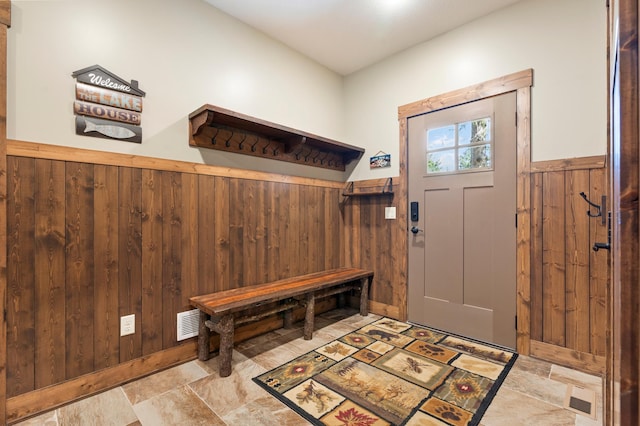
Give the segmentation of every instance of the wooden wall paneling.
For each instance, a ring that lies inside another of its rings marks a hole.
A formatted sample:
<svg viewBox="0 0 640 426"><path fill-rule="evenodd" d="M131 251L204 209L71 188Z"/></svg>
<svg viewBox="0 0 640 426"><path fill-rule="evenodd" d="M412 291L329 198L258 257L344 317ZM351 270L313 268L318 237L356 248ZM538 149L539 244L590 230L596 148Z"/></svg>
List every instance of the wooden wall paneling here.
<svg viewBox="0 0 640 426"><path fill-rule="evenodd" d="M94 230L93 234L94 260L94 333L95 337L94 348L95 353L94 366L96 370L118 365L120 356L120 325L118 315L119 295L118 273L119 221L118 208L119 204L118 191L119 169L113 166L94 165L94 201L93 216Z"/></svg>
<svg viewBox="0 0 640 426"><path fill-rule="evenodd" d="M534 173L531 176L531 261L530 321L530 338L539 341L543 341L543 309L544 305L543 288L543 197L543 173Z"/></svg>
<svg viewBox="0 0 640 426"><path fill-rule="evenodd" d="M178 311L173 314L173 321L177 335L177 312L181 312L191 310L192 308L189 302L189 298L201 294L198 292L199 248L199 240L200 236L199 229L199 219L198 176L194 174L188 174L184 173L182 176L182 219L181 226L182 230L181 255L181 302L178 306Z"/></svg>
<svg viewBox="0 0 640 426"><path fill-rule="evenodd" d="M360 217L360 237L359 242L360 260L359 267L366 269L371 269L375 270L374 264L377 253L371 249L376 247L375 243L376 237L372 232L372 216L371 199L368 197L362 197L359 201L360 211L359 209ZM378 300L378 293L377 278L370 287L369 292L370 299L377 302Z"/></svg>
<svg viewBox="0 0 640 426"><path fill-rule="evenodd" d="M639 204L640 180L640 152L639 148L640 128L640 69L638 49L640 6L637 0L611 0L613 14L612 37L610 65L611 81L609 96L611 114L610 127L611 190L612 230L612 248L611 253L612 267L611 298L612 308L611 341L609 354L611 376L607 384L607 392L612 398L607 423L624 426L640 424L640 335L639 331L640 317L640 269L638 264L640 256L640 208Z"/></svg>
<svg viewBox="0 0 640 426"><path fill-rule="evenodd" d="M315 187L311 188L316 205L315 210L316 214L312 218L312 229L310 241L311 255L313 258L313 268L310 272L320 271L324 268L325 258L325 247L327 243L327 236L324 230L325 223L328 221L328 217L324 216L325 211L324 207L326 202L325 197L325 192L322 188Z"/></svg>
<svg viewBox="0 0 640 426"><path fill-rule="evenodd" d="M291 196L293 185L289 185L282 183L276 183L277 198L273 201L277 204L276 210L278 227L278 243L279 249L278 254L278 278L282 279L291 276L291 257L288 253L292 253L292 246L290 242L292 238L291 221L292 210L291 205Z"/></svg>
<svg viewBox="0 0 640 426"><path fill-rule="evenodd" d="M164 223L162 172L154 170L145 169L141 170L141 222L140 226L141 232L141 306L140 331L142 339L142 355L148 355L163 349L163 338L161 325L163 318L163 221Z"/></svg>
<svg viewBox="0 0 640 426"><path fill-rule="evenodd" d="M345 231L345 242L343 248L344 265L350 267L359 267L360 263L360 239L358 238L359 234L360 214L360 199L358 198L343 197L341 204L341 213Z"/></svg>
<svg viewBox="0 0 640 426"><path fill-rule="evenodd" d="M267 222L269 214L269 206L267 202L267 189L268 185L264 182L256 181L256 205L257 209L256 216L255 232L256 248L256 283L260 283L269 282L269 272L268 257L269 245L267 227Z"/></svg>
<svg viewBox="0 0 640 426"><path fill-rule="evenodd" d="M315 272L321 270L324 262L324 244L325 240L321 230L324 225L324 209L322 206L322 201L320 188L314 187L305 187L308 202L306 206L309 210L304 215L307 219L306 236L307 234L307 270L304 272Z"/></svg>
<svg viewBox="0 0 640 426"><path fill-rule="evenodd" d="M591 219L586 213L586 204L579 194L581 192L590 193L590 187L589 170L574 170L565 172L565 205L566 243L565 257L566 271L565 280L566 288L565 292L566 300L566 347L588 353L590 349L590 310L589 263L591 246L589 242L589 229L593 222L597 222L598 219Z"/></svg>
<svg viewBox="0 0 640 426"><path fill-rule="evenodd" d="M302 235L304 223L301 218L306 210L301 204L301 185L291 185L289 191L289 219L287 237L286 243L288 248L286 257L287 269L289 272L289 276L296 276L305 272L300 266L300 262L302 254L302 245L300 240Z"/></svg>
<svg viewBox="0 0 640 426"><path fill-rule="evenodd" d="M7 187L7 145L6 141L7 91L7 28L11 23L11 0L1 0L0 5L0 27L0 211L6 213ZM7 327L6 316L0 317L0 424L4 423L7 416L6 406L7 382L6 366L7 361L6 348ZM0 312L6 312L7 306L7 214L0 214Z"/></svg>
<svg viewBox="0 0 640 426"><path fill-rule="evenodd" d="M66 341L67 359L65 364L67 379L93 371L94 365L94 308L92 302L94 298L94 255L93 251L94 231L93 215L94 189L93 164L66 162L66 284L66 303L65 307L66 323Z"/></svg>
<svg viewBox="0 0 640 426"><path fill-rule="evenodd" d="M529 78L526 85L516 90L517 153L516 157L517 165L517 177L516 206L518 225L516 232L516 260L517 264L516 277L517 294L516 299L517 330L516 347L517 351L526 355L530 353L531 301L531 274L532 270L531 263L532 257L531 236L531 185L530 181L531 159L531 89L533 74L529 69Z"/></svg>
<svg viewBox="0 0 640 426"><path fill-rule="evenodd" d="M313 218L317 206L312 193L307 186L300 186L298 194L299 200L297 212L299 223L299 250L298 255L293 258L298 264L297 270L302 274L312 272L314 261L311 257L311 243L310 239L314 237L310 234L314 231L313 222Z"/></svg>
<svg viewBox="0 0 640 426"><path fill-rule="evenodd" d="M267 244L266 259L266 265L267 269L266 273L267 281L274 281L279 279L280 245L280 238L279 234L280 230L279 214L280 206L280 201L278 187L278 183L272 182L265 182L265 208L266 212L265 225L265 236Z"/></svg>
<svg viewBox="0 0 640 426"><path fill-rule="evenodd" d="M198 259L197 278L197 287L193 290L198 294L206 294L214 291L212 284L216 276L216 262L217 254L215 226L216 222L216 201L217 195L215 185L215 178L212 176L198 175L198 198L199 202L198 207L198 242L197 255ZM222 200L223 194L219 194Z"/></svg>
<svg viewBox="0 0 640 426"><path fill-rule="evenodd" d="M214 232L215 236L215 244L213 247L213 251L215 270L215 274L208 277L204 285L208 292L224 290L231 288L231 231L230 220L231 208L231 182L236 180L223 177L215 177L215 204L213 207Z"/></svg>
<svg viewBox="0 0 640 426"><path fill-rule="evenodd" d="M256 237L257 229L257 215L262 213L258 204L258 182L251 180L245 180L241 182L243 187L241 204L242 234L243 247L242 254L242 278L240 285L251 285L258 284L258 279L256 274L257 264L257 241Z"/></svg>
<svg viewBox="0 0 640 426"><path fill-rule="evenodd" d="M65 306L65 252L66 247L65 230L65 162L55 161L36 159L35 168L35 255L36 259L35 270L35 323L41 326L36 329L35 344L35 387L39 389L65 380L66 353L65 312L60 308Z"/></svg>
<svg viewBox="0 0 640 426"><path fill-rule="evenodd" d="M325 188L323 191L324 201L321 205L325 208L323 216L325 220L323 228L321 232L324 236L325 240L323 257L324 261L321 269L331 269L343 266L340 255L336 256L342 252L342 243L344 232L344 228L340 220L339 192L337 189Z"/></svg>
<svg viewBox="0 0 640 426"><path fill-rule="evenodd" d="M225 289L230 288L239 288L245 280L244 273L244 245L249 243L244 241L244 210L245 210L243 193L246 189L244 180L235 179L231 179L229 183L229 248L230 282L226 284Z"/></svg>
<svg viewBox="0 0 640 426"><path fill-rule="evenodd" d="M565 206L564 191L565 186L564 179L564 172L552 172L544 175L543 180L544 189L543 194L543 233L544 237L543 244L543 342L564 346L566 340L565 323L565 238L564 215Z"/></svg>
<svg viewBox="0 0 640 426"><path fill-rule="evenodd" d="M408 190L407 167L407 145L408 141L407 126L407 117L401 117L399 120L399 137L400 143L399 158L400 162L399 167L398 190L394 196L394 200L397 210L397 218L394 222L394 230L391 234L393 239L392 248L392 254L394 261L394 270L395 278L391 281L393 282L395 306L399 309L398 319L403 321L407 320L408 262L408 226L409 222L408 211Z"/></svg>
<svg viewBox="0 0 640 426"><path fill-rule="evenodd" d="M607 306L609 297L609 261L610 251L604 250L595 251L589 250L589 263L590 269L589 273L590 315L590 352L598 356L606 356L606 349L607 335L609 328L605 326L608 322ZM590 170L590 196L599 201L602 195L608 194L607 175L607 169L602 168ZM591 248L595 242L607 242L608 236L608 227L600 222L600 217L590 220L589 243ZM604 206L602 211L606 216L609 206Z"/></svg>
<svg viewBox="0 0 640 426"><path fill-rule="evenodd" d="M182 178L184 173L174 172L162 172L163 202L163 266L162 271L163 293L163 301L162 332L164 349L174 346L177 340L177 333L176 314L180 311L182 304L182 268L183 254L182 250L183 224L185 218L183 192L184 188Z"/></svg>
<svg viewBox="0 0 640 426"><path fill-rule="evenodd" d="M393 259L393 239L392 232L394 220L385 218L385 209L389 204L390 198L378 198L378 207L376 210L376 222L378 226L377 232L379 236L378 246L382 248L382 252L380 258L378 259L380 271L384 271L382 281L378 284L381 290L382 300L389 305L397 307L399 302L394 291L394 277L392 272L394 268Z"/></svg>
<svg viewBox="0 0 640 426"><path fill-rule="evenodd" d="M119 196L119 246L118 250L119 268L119 293L119 317L135 313L135 334L120 337L120 362L125 362L140 357L142 353L142 335L141 331L142 317L142 206L142 170L130 167L120 167L118 188Z"/></svg>
<svg viewBox="0 0 640 426"><path fill-rule="evenodd" d="M35 386L34 368L35 344L35 296L34 289L35 247L34 243L35 229L35 202L34 198L35 178L35 159L8 157L7 162L7 217L9 217L7 233L7 249L8 253L7 266L7 329L6 344L7 396L9 397L33 390Z"/></svg>

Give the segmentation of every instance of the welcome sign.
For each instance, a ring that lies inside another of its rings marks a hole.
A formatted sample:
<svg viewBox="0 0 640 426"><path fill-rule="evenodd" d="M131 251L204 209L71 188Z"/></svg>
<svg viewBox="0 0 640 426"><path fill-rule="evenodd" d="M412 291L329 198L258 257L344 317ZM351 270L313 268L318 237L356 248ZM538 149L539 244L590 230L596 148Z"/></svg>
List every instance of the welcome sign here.
<svg viewBox="0 0 640 426"><path fill-rule="evenodd" d="M74 112L76 116L76 134L87 136L121 140L131 142L141 143L142 139L141 118L143 104L142 99L146 93L139 89L137 80L126 81L97 64L74 72L71 76L76 79L76 99L74 103Z"/></svg>

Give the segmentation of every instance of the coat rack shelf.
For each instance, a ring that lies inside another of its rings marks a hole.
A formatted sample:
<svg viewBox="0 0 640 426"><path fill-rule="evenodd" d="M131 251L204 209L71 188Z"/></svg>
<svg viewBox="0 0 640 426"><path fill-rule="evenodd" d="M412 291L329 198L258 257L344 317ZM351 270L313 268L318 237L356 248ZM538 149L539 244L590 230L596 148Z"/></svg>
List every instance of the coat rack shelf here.
<svg viewBox="0 0 640 426"><path fill-rule="evenodd" d="M330 169L344 171L346 165L362 156L365 149L276 124L215 106L206 104L189 115L190 127L189 144L196 147L219 150Z"/></svg>
<svg viewBox="0 0 640 426"><path fill-rule="evenodd" d="M394 193L393 188L393 182L392 178L387 178L381 186L375 186L363 188L355 188L354 182L350 182L344 190L342 194L345 197L353 197L376 196L393 196Z"/></svg>

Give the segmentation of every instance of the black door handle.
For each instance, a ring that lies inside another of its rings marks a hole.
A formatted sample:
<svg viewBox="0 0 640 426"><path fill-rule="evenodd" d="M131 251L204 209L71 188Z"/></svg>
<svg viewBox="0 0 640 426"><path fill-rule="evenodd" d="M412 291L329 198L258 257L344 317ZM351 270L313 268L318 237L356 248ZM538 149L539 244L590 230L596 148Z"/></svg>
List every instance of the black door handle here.
<svg viewBox="0 0 640 426"><path fill-rule="evenodd" d="M415 226L412 226L410 230L413 234L417 234L422 231L422 230Z"/></svg>

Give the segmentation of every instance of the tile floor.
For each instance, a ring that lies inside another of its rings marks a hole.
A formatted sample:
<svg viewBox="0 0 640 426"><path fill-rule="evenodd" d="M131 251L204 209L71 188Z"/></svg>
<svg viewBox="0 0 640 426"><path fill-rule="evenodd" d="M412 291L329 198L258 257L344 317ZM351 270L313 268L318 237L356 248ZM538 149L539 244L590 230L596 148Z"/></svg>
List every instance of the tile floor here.
<svg viewBox="0 0 640 426"><path fill-rule="evenodd" d="M33 425L154 425L281 425L288 426L307 425L307 422L252 382L251 378L379 318L376 314L363 317L352 310L334 310L317 316L313 340L305 341L302 337L301 322L292 330L280 329L236 345L233 355L233 373L227 378L219 378L217 356L206 362L192 361L18 423L22 426ZM482 419L482 426L543 425L566 425L587 426L602 425L602 379L527 357L520 356ZM597 410L595 420L562 407L569 384L596 391Z"/></svg>

